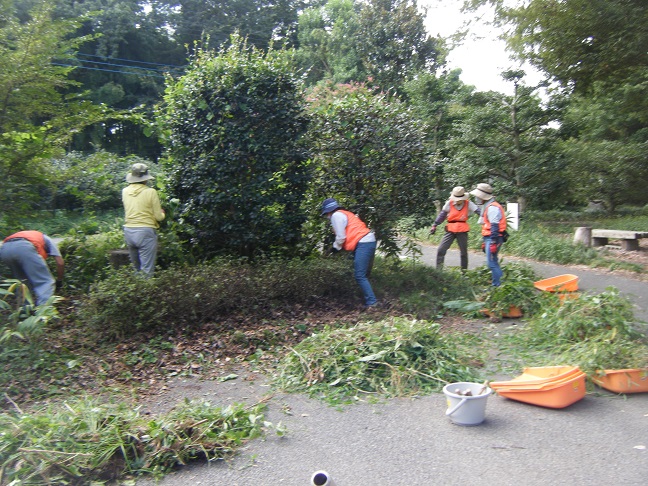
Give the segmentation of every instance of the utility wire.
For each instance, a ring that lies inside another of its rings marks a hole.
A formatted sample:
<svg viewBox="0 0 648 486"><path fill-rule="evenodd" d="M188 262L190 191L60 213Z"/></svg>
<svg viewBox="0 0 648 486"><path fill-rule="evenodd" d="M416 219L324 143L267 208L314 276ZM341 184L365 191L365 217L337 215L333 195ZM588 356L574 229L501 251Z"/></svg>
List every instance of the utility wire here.
<svg viewBox="0 0 648 486"><path fill-rule="evenodd" d="M67 64L52 62L51 64L53 65L67 67L72 67L78 69L83 69L99 71L115 73L124 74L131 74L136 76L153 77L164 79L165 77L160 74L149 74L138 72L131 72L119 70L112 70L100 68L95 68L77 65Z"/></svg>
<svg viewBox="0 0 648 486"><path fill-rule="evenodd" d="M79 56L97 58L108 60L123 61L144 64L169 67L184 68L185 66L167 64L153 63L155 62L140 61L129 59L95 55L82 53L77 52L76 55ZM88 62L94 62L93 60Z"/></svg>
<svg viewBox="0 0 648 486"><path fill-rule="evenodd" d="M90 60L79 60L84 63L89 63L117 67L121 67L141 70L154 72L159 73L163 72L162 70L137 66L120 64L110 63L98 61ZM182 66L176 66L178 67L185 68Z"/></svg>

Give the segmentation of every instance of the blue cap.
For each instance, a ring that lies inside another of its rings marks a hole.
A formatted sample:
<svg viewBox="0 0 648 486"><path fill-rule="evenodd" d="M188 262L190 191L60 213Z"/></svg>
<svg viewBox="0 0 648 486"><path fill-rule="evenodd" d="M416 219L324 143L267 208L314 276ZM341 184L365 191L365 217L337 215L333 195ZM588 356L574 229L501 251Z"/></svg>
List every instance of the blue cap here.
<svg viewBox="0 0 648 486"><path fill-rule="evenodd" d="M325 216L324 215L337 209L340 207L336 200L332 198L328 198L323 201L321 211L321 216Z"/></svg>

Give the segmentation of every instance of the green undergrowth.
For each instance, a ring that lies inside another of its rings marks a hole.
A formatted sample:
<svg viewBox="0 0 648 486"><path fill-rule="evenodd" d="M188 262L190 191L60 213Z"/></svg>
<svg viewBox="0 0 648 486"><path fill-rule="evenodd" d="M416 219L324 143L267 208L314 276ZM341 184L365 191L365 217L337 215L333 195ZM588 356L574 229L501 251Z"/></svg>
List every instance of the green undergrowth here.
<svg viewBox="0 0 648 486"><path fill-rule="evenodd" d="M176 267L156 272L155 278L145 279L137 276L129 269L114 271L109 277L93 286L89 294L82 298L77 314L78 323L87 327L101 339L117 339L140 333L159 333L175 329L188 331L225 320L234 315L254 316L261 320L271 318L278 312L298 315L310 309L321 309L332 303L340 309L361 308L362 298L354 278L352 263L347 257L284 261L276 260L252 264L233 260L217 260L199 265ZM398 301L405 311L421 317L436 316L449 296L456 298L468 295L470 286L466 281L458 281L451 276L418 264L395 266L377 257L371 277L377 296L382 300Z"/></svg>
<svg viewBox="0 0 648 486"><path fill-rule="evenodd" d="M539 312L527 319L517 331L505 335L500 345L502 352L524 366L567 365L578 366L589 375L605 369L648 368L648 342L645 323L637 323L633 315L631 301L620 295L617 289L609 288L604 292L595 294L585 293L580 294L575 298L571 298L545 305Z"/></svg>
<svg viewBox="0 0 648 486"><path fill-rule="evenodd" d="M463 272L462 276L473 284L473 295L472 299L451 300L444 302L444 307L471 317L478 317L487 311L492 317L500 318L510 312L511 307L518 307L526 317L536 314L546 305L545 301L558 302L558 296L548 293L542 293L535 289L534 284L539 278L533 269L527 264L516 262L502 263L501 268L503 273L501 285L497 287L491 286L491 271L485 266Z"/></svg>
<svg viewBox="0 0 648 486"><path fill-rule="evenodd" d="M69 401L29 413L17 409L13 412L0 414L0 484L23 485L68 484L72 485L99 484L124 477L148 474L158 478L176 467L197 459L211 460L224 458L246 442L263 435L271 428L282 434L282 428L264 421L264 404L258 404L248 407L238 404L226 408L214 407L209 402L185 401L167 414L158 416L143 416L138 409L124 403L102 403L96 399Z"/></svg>
<svg viewBox="0 0 648 486"><path fill-rule="evenodd" d="M338 404L376 397L408 396L440 391L446 383L480 380L479 374L474 365L481 362L476 337L466 335L442 333L438 324L429 321L404 318L390 318L375 322L363 322L347 328L328 328L307 338L288 352L279 365L276 373L275 386L290 392L302 392L325 400L332 404Z"/></svg>

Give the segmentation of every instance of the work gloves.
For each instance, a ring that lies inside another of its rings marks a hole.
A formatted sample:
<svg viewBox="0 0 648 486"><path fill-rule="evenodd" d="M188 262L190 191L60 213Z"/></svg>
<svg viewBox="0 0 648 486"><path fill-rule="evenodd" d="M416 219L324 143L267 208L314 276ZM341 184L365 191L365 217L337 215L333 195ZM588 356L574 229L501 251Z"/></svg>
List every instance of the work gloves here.
<svg viewBox="0 0 648 486"><path fill-rule="evenodd" d="M492 243L489 243L489 249L491 254L495 254L497 252L500 245L494 242L490 242ZM481 249L484 253L486 250L486 246L484 242L482 242Z"/></svg>
<svg viewBox="0 0 648 486"><path fill-rule="evenodd" d="M436 224L432 226L429 232L430 236L431 235L435 234L437 226Z"/></svg>
<svg viewBox="0 0 648 486"><path fill-rule="evenodd" d="M62 288L63 284L62 280L58 279L57 279L55 283L55 287L56 291L60 291Z"/></svg>

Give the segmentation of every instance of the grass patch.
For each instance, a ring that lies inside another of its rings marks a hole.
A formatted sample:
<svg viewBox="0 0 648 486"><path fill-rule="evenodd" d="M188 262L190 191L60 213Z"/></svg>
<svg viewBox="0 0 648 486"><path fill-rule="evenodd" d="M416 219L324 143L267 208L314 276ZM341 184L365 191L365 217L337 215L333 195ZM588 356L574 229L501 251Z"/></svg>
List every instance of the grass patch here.
<svg viewBox="0 0 648 486"><path fill-rule="evenodd" d="M428 393L441 390L444 384L463 381L476 381L480 379L474 365L482 361L475 351L470 352L469 347L460 345L462 339L458 334L442 334L438 324L404 318L391 318L376 322L364 322L348 328L338 329L328 328L307 338L292 349L279 365L274 385L287 391L302 392L324 399L333 404L348 403L361 398L403 396Z"/></svg>

